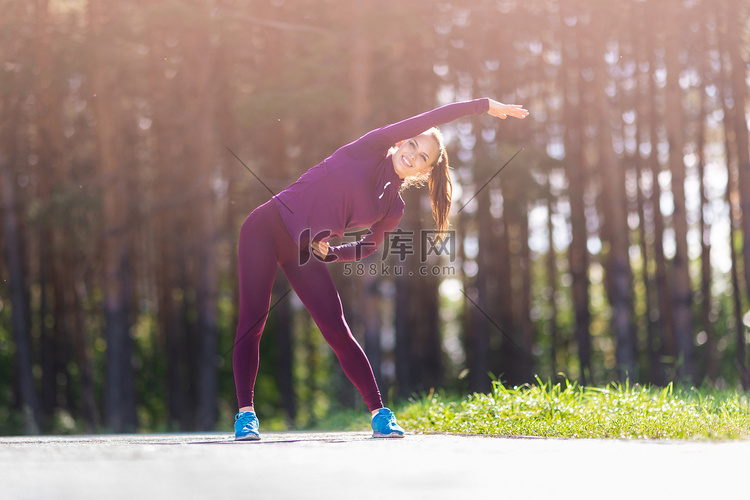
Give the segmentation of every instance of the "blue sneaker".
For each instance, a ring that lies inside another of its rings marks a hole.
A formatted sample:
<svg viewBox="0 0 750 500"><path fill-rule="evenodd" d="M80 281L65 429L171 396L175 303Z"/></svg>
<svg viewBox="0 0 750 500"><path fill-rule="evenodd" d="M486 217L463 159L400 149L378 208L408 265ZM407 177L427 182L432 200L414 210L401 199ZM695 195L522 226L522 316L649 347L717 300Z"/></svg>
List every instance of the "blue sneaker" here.
<svg viewBox="0 0 750 500"><path fill-rule="evenodd" d="M405 433L403 429L397 424L395 416L389 408L381 408L372 419L373 438L403 438Z"/></svg>
<svg viewBox="0 0 750 500"><path fill-rule="evenodd" d="M238 413L235 417L235 440L260 440L259 430L259 422L254 411L250 411Z"/></svg>

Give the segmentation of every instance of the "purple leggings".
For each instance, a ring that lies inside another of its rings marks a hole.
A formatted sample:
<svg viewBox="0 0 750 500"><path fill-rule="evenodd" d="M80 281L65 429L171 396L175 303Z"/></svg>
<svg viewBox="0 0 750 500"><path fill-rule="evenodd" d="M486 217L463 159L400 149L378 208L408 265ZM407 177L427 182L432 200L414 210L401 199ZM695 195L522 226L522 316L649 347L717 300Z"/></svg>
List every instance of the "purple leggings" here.
<svg viewBox="0 0 750 500"><path fill-rule="evenodd" d="M273 199L256 208L247 218L241 229L239 243L239 321L233 355L233 368L239 408L253 405L254 386L258 371L260 341L271 303L271 293L277 265L281 267L289 282L314 319L325 339L334 351L346 375L359 391L370 411L383 407L381 396L369 362L362 349L353 336L344 318L340 298L325 263L313 257L300 266L299 248L290 235Z"/></svg>

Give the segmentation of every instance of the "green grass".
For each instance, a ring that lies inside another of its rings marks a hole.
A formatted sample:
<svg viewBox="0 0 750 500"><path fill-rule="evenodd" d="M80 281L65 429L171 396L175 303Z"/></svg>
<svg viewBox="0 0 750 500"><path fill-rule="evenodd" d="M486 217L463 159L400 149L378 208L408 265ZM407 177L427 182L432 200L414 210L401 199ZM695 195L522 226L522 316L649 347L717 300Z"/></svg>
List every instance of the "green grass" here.
<svg viewBox="0 0 750 500"><path fill-rule="evenodd" d="M535 436L569 438L668 439L718 440L750 438L750 403L746 394L716 390L676 389L670 384L667 388L615 385L606 388L582 387L574 383L552 385L539 382L535 385L508 388L496 382L492 394L475 394L462 401L446 400L440 396L431 394L400 408L397 414L400 423L409 431L436 433L460 433L511 436Z"/></svg>

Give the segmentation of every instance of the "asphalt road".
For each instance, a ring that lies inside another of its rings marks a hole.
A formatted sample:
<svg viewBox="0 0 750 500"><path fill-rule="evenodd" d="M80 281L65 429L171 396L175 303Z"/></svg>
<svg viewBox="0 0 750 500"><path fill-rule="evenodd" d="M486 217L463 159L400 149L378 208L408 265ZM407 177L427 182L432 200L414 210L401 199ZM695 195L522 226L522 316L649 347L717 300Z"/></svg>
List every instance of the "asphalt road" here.
<svg viewBox="0 0 750 500"><path fill-rule="evenodd" d="M21 437L0 437L0 499L191 499L195 498L270 499L530 499L716 499L750 498L750 441L709 443L689 442L538 439L443 435L411 435L399 440L372 440L367 433L265 433L261 441L237 443L227 434L194 434Z"/></svg>

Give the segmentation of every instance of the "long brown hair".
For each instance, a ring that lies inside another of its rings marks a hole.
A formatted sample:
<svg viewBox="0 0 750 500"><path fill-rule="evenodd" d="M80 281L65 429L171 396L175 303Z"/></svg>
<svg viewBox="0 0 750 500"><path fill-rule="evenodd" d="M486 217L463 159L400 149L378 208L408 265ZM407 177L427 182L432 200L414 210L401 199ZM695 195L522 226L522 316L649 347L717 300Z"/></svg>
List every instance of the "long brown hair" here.
<svg viewBox="0 0 750 500"><path fill-rule="evenodd" d="M449 173L449 161L442 134L438 128L434 127L425 132L437 141L439 148L439 155L431 171L405 179L401 189L403 190L413 186L421 186L428 183L432 213L439 239L443 238L444 234L450 227L449 215L451 206L452 192L452 184Z"/></svg>

